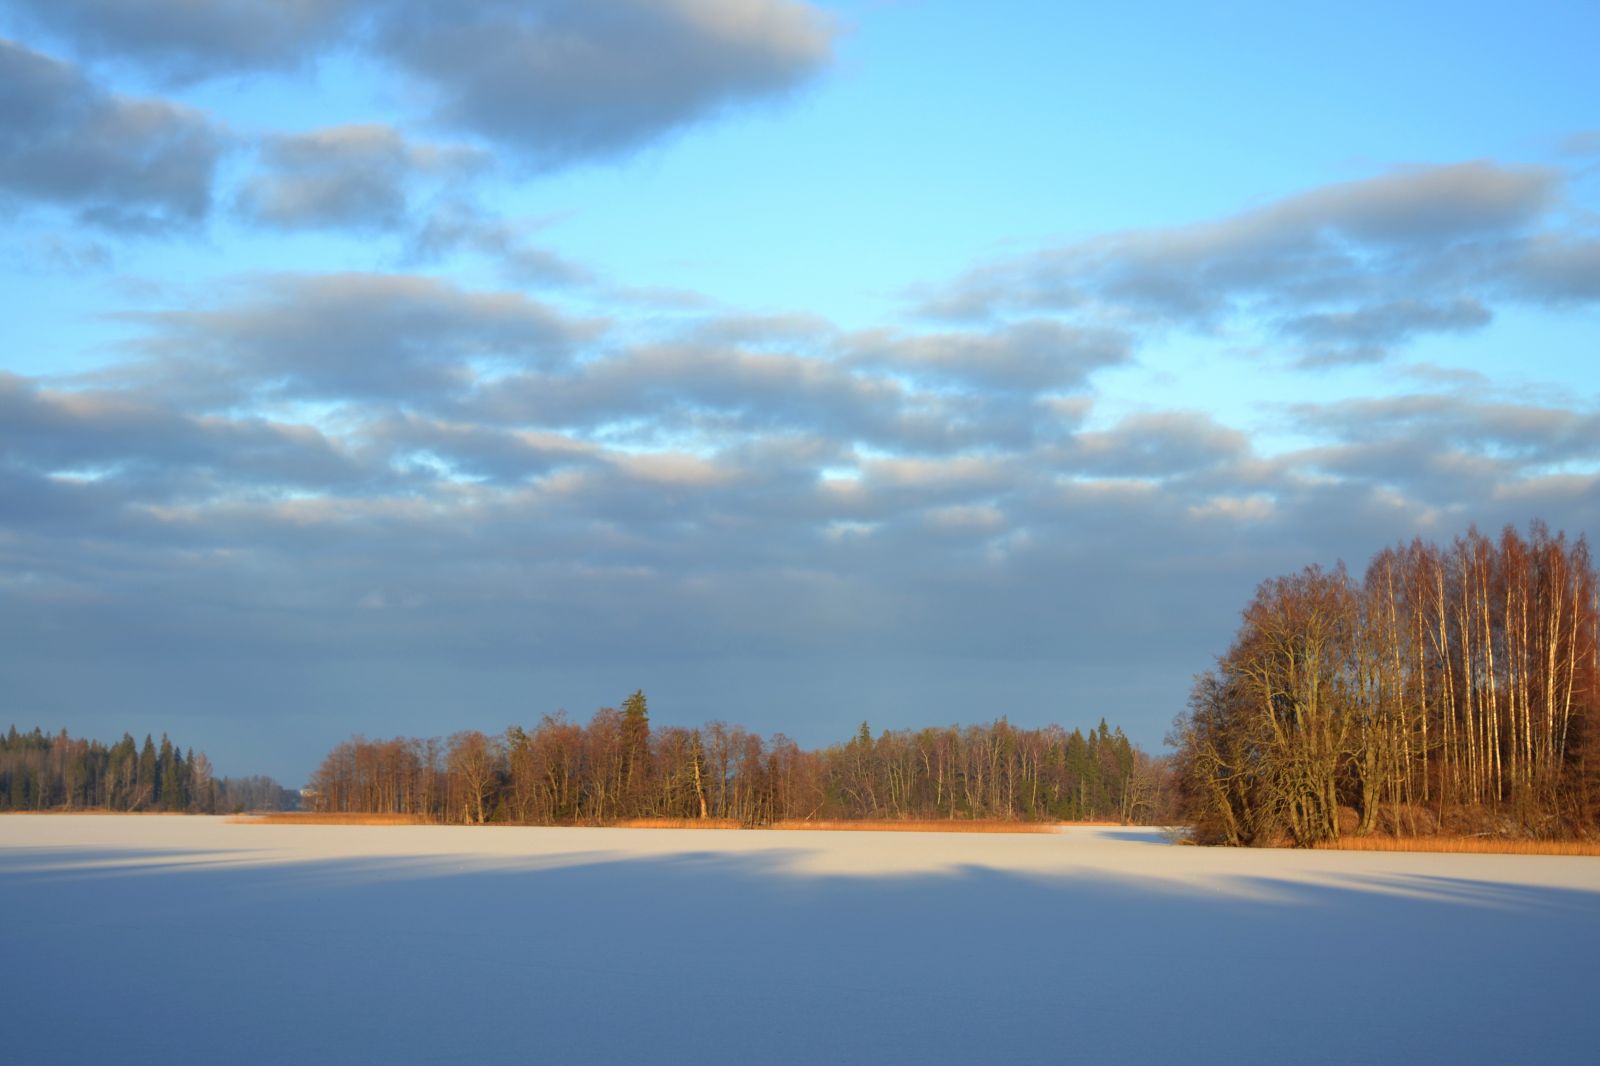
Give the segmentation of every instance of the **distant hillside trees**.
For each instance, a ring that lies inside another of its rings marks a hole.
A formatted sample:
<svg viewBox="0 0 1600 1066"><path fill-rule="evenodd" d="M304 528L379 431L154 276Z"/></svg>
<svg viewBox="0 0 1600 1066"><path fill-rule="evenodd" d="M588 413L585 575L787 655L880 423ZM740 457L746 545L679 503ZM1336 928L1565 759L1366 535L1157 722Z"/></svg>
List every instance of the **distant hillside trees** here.
<svg viewBox="0 0 1600 1066"><path fill-rule="evenodd" d="M65 730L53 736L36 729L29 733L19 733L14 725L0 739L0 810L88 809L209 813L248 809L286 809L297 798L268 778L215 778L206 754L181 749L164 735L158 748L148 734L140 747L127 733L114 745L69 736Z"/></svg>
<svg viewBox="0 0 1600 1066"><path fill-rule="evenodd" d="M313 805L321 811L410 814L447 822L497 821L530 824L601 824L637 818L718 819L753 825L805 819L1090 819L1136 821L1152 818L1163 798L1161 766L1104 723L1086 734L1053 726L1028 731L1002 720L983 726L881 732L876 738L865 724L851 741L809 752L780 734L769 739L717 721L700 728L651 728L644 694L636 691L619 710L604 707L584 726L551 714L530 729L515 726L499 737L471 731L440 740L354 738L333 749L312 778Z"/></svg>
<svg viewBox="0 0 1600 1066"><path fill-rule="evenodd" d="M1335 839L1343 832L1511 831L1546 836L1594 832L1600 779L1600 627L1596 577L1587 546L1534 523L1526 538L1509 526L1496 542L1474 531L1443 548L1420 541L1381 551L1357 582L1342 568L1308 570L1264 582L1245 612L1234 644L1196 684L1171 738L1184 809L1203 839L1242 845L1286 839L1302 846Z"/></svg>

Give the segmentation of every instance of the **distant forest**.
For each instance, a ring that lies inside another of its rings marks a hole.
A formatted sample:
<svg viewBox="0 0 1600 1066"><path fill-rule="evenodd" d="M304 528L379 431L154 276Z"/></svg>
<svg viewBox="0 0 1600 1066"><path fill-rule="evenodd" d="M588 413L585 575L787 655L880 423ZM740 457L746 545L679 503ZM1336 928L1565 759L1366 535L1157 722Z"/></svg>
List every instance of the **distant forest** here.
<svg viewBox="0 0 1600 1066"><path fill-rule="evenodd" d="M312 779L310 804L316 811L411 815L451 823L603 824L634 819L711 819L757 825L788 821L851 819L1148 820L1163 804L1161 766L1104 723L1087 733L1059 728L1019 729L1002 719L988 725L872 733L865 723L850 741L810 752L780 734L769 739L717 721L702 728L651 727L645 694L636 691L619 709L603 708L585 725L547 714L531 732L516 726L499 736L467 731L441 739L349 740L332 750Z"/></svg>
<svg viewBox="0 0 1600 1066"><path fill-rule="evenodd" d="M1189 707L1170 736L1183 816L1203 842L1314 845L1347 835L1460 833L1554 837L1595 835L1600 805L1600 631L1596 574L1585 541L1571 542L1536 522L1525 537L1509 526L1496 542L1474 530L1445 547L1419 541L1376 554L1359 582L1341 567L1310 569L1264 582L1245 611L1234 644L1194 686Z"/></svg>
<svg viewBox="0 0 1600 1066"><path fill-rule="evenodd" d="M215 778L205 753L183 752L163 734L159 748L148 734L140 748L128 733L112 745L71 737L65 732L49 736L36 727L31 733L19 733L14 725L0 739L0 810L96 809L122 811L197 813L224 813L247 810L280 810L295 807L298 796L267 777Z"/></svg>
<svg viewBox="0 0 1600 1066"><path fill-rule="evenodd" d="M318 812L410 816L443 823L604 824L640 819L708 819L743 824L860 819L1081 820L1191 824L1200 843L1314 846L1347 836L1461 834L1561 838L1600 835L1600 585L1587 545L1534 522L1525 535L1508 526L1497 540L1473 530L1444 547L1419 540L1377 553L1361 576L1315 566L1264 582L1246 608L1232 646L1197 681L1168 741L1176 753L1163 761L1138 750L1119 729L1016 728L1003 718L985 725L874 732L865 724L847 741L809 752L781 734L768 738L717 721L699 728L653 726L643 691L579 724L559 713L494 736L469 730L444 739L348 740L330 751L310 781L309 805ZM205 812L292 806L295 797L266 778L215 779L204 755L126 736L115 745L13 729L0 740L0 809L90 808Z"/></svg>

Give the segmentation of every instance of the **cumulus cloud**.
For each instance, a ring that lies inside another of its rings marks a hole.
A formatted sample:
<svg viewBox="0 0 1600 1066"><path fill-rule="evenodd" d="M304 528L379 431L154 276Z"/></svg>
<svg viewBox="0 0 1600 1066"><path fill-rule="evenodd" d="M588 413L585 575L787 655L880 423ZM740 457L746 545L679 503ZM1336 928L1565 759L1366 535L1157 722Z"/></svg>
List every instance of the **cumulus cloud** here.
<svg viewBox="0 0 1600 1066"><path fill-rule="evenodd" d="M144 359L128 371L139 382L156 384L193 402L224 406L261 397L433 404L470 389L481 368L559 367L572 358L577 342L593 337L601 323L571 319L522 294L468 292L439 280L407 275L343 274L310 276L282 275L260 279L245 297L212 309L141 313L129 316L147 331L135 347Z"/></svg>
<svg viewBox="0 0 1600 1066"><path fill-rule="evenodd" d="M537 479L558 469L584 466L599 461L604 449L587 441L556 432L499 427L468 421L456 421L401 411L370 421L362 430L363 439L384 445L384 451L400 463L426 468L435 476L443 473L455 478L511 484Z"/></svg>
<svg viewBox="0 0 1600 1066"><path fill-rule="evenodd" d="M342 34L356 12L367 5L365 0L212 0L198 4L192 0L141 0L137 5L120 0L13 0L12 7L35 27L69 41L88 56L134 60L175 81L191 81L213 75L295 67Z"/></svg>
<svg viewBox="0 0 1600 1066"><path fill-rule="evenodd" d="M0 189L18 198L69 207L85 222L116 230L154 230L195 224L206 216L211 205L213 172L223 147L223 135L199 113L167 102L118 96L97 88L72 67L11 42L0 40Z"/></svg>
<svg viewBox="0 0 1600 1066"><path fill-rule="evenodd" d="M923 311L941 319L1058 313L1080 321L1143 329L1172 328L1207 331L1254 324L1305 364L1375 361L1420 334L1478 329L1489 322L1496 301L1551 303L1586 301L1596 298L1596 236L1559 215L1565 176L1555 169L1473 162L1422 168L1316 189L1212 223L1110 234L982 266L925 301Z"/></svg>
<svg viewBox="0 0 1600 1066"><path fill-rule="evenodd" d="M662 325L655 336L612 336L605 321L577 317L521 293L472 291L416 275L274 275L238 280L237 295L194 308L128 314L141 333L126 344L132 359L85 379L95 387L157 392L201 411L304 402L409 412L443 425L485 427L494 433L435 432L435 457L463 469L501 471L506 455L524 451L495 433L528 431L573 433L643 450L675 446L724 449L739 442L798 437L833 440L847 453L858 446L897 454L938 455L986 448L1019 449L1072 432L1087 411L1081 396L1093 371L1127 360L1126 344L1114 334L1061 329L1044 322L914 337L883 333L852 336L812 317L706 317Z"/></svg>
<svg viewBox="0 0 1600 1066"><path fill-rule="evenodd" d="M256 655L293 663L311 685L384 693L383 715L366 727L394 729L396 709L415 696L418 731L438 729L429 678L517 677L518 692L544 692L553 671L577 671L579 693L636 673L655 695L724 667L723 659L764 662L749 673L751 696L791 671L797 684L823 668L851 693L882 687L907 695L932 672L952 685L992 666L1026 674L1024 690L1070 683L1087 698L1128 699L1129 635L1138 634L1140 677L1162 679L1147 698L1175 693L1262 576L1342 555L1358 565L1377 545L1421 533L1448 537L1472 521L1489 528L1543 514L1553 525L1579 529L1597 519L1596 412L1425 394L1293 408L1291 427L1316 445L1272 457L1260 455L1240 429L1198 412L1147 411L1092 429L1088 403L1057 409L1051 433L1009 431L1004 417L957 443L934 429L954 392L885 367L850 364L827 346L847 334L801 319L790 336L826 349L801 357L736 341L759 320L703 323L678 342L611 349L556 326L560 352L537 368L479 379L470 370L484 356L544 343L551 327L537 304L413 281L380 278L277 279L272 298L141 322L152 331L118 386L62 387L11 376L0 381L0 578L9 580L0 624L25 611L26 629L11 624L7 670L53 645L37 635L65 626L118 677L130 652L125 628L158 589L164 617L138 639L180 645L215 663ZM213 360L249 383L224 407L152 379L152 362L188 375ZM821 741L839 724L801 698L777 707L783 725L809 721ZM496 688L470 689L479 712L514 719L528 711ZM987 718L1007 689L976 686L970 708L938 703L949 715ZM415 670L420 689L396 695L387 685L398 661ZM268 410L286 393L320 400L299 413ZM741 717L741 696L693 711ZM414 319L392 312L391 302L427 308ZM940 412L909 433L908 412Z"/></svg>
<svg viewBox="0 0 1600 1066"><path fill-rule="evenodd" d="M248 488L273 494L285 490L360 492L375 477L358 457L313 427L248 416L221 418L186 413L123 391L54 391L17 376L0 373L0 459L13 469L65 484L108 481L133 490L147 503L184 498L208 500Z"/></svg>
<svg viewBox="0 0 1600 1066"><path fill-rule="evenodd" d="M853 363L887 369L935 381L1015 392L1033 392L1082 388L1093 371L1129 361L1131 344L1128 335L1120 330L1075 328L1050 320L1033 320L1009 324L995 330L903 335L880 331L861 333L849 341Z"/></svg>
<svg viewBox="0 0 1600 1066"><path fill-rule="evenodd" d="M432 117L450 131L478 134L540 169L623 154L738 105L781 98L816 77L830 63L837 28L823 11L797 0L541 0L484 0L445 7L421 0L231 0L197 5L189 0L151 0L134 6L113 0L20 0L19 10L29 24L73 45L82 55L131 61L177 82L298 67L334 46L349 47L380 63L394 64L433 100Z"/></svg>
<svg viewBox="0 0 1600 1066"><path fill-rule="evenodd" d="M835 31L830 21L810 5L783 0L625 0L604 4L559 0L521 5L495 0L468 8L412 4L405 17L385 24L382 46L408 71L428 83L438 96L437 119L449 128L474 131L516 151L535 166L547 168L631 151L665 134L737 104L783 96L814 77L829 62Z"/></svg>
<svg viewBox="0 0 1600 1066"><path fill-rule="evenodd" d="M1071 688L1087 701L1061 713L1113 713L1143 684L1147 706L1171 707L1261 576L1343 556L1356 565L1383 542L1541 516L1575 531L1600 519L1600 414L1579 402L1488 402L1483 378L1421 366L1387 398L1298 405L1280 413L1294 448L1266 454L1243 428L1211 413L1102 405L1101 376L1121 380L1154 328L1208 329L1256 321L1299 359L1374 359L1422 334L1480 328L1508 299L1571 305L1593 298L1589 234L1560 222L1558 175L1478 164L1331 187L1214 224L1098 239L992 266L961 283L987 318L849 331L814 313L731 315L691 309L615 322L580 318L559 301L595 296L591 277L536 247L530 230L460 206L434 212L415 238L417 258L483 255L523 282L590 286L537 299L405 274L285 274L249 277L190 305L130 314L122 362L75 378L0 377L0 661L8 677L43 677L27 663L71 640L125 678L143 640L214 663L259 656L308 687L416 701L419 731L436 731L445 678L511 677L496 699L487 686L470 699L507 719L553 706L535 682L578 667L594 683L708 690L703 678L742 662L754 699L783 677L830 708L843 690L882 705L923 692L951 717L1006 713L1005 696ZM272 142L246 204L275 225L388 226L409 209L427 150L388 128L336 128ZM805 698L789 695L769 723L813 720L818 741L840 731ZM705 712L743 718L739 694ZM396 668L420 680L396 693Z"/></svg>
<svg viewBox="0 0 1600 1066"><path fill-rule="evenodd" d="M608 358L587 361L565 371L508 375L482 388L469 408L474 417L501 423L533 423L589 432L605 427L613 436L645 445L676 439L711 441L761 434L811 433L881 449L919 453L949 453L977 447L1017 447L1060 428L1062 412L1032 396L1003 392L920 387L889 372L861 367L839 359L713 343L691 339L634 345Z"/></svg>
<svg viewBox="0 0 1600 1066"><path fill-rule="evenodd" d="M1342 444L1387 449L1396 463L1396 472L1411 469L1408 456L1422 460L1443 454L1480 455L1511 470L1534 470L1547 465L1579 462L1600 465L1600 413L1567 407L1489 401L1458 395L1422 394L1295 406L1292 413L1298 426Z"/></svg>
<svg viewBox="0 0 1600 1066"><path fill-rule="evenodd" d="M1420 334L1435 332L1467 332L1487 326L1493 315L1478 299L1460 298L1446 303L1431 303L1415 300L1398 300L1366 305L1349 310L1316 312L1288 317L1276 324L1281 333L1305 343L1308 353L1302 361L1308 365L1321 364L1380 361L1395 347Z"/></svg>
<svg viewBox="0 0 1600 1066"><path fill-rule="evenodd" d="M240 196L240 210L262 224L286 229L313 228L384 229L398 227L408 219L409 188L418 177L459 175L482 164L479 156L472 152L412 143L392 127L371 124L334 127L268 139L261 151L263 168L246 181Z"/></svg>
<svg viewBox="0 0 1600 1066"><path fill-rule="evenodd" d="M284 2L156 0L134 6L109 0L20 1L13 13L18 24L88 61L134 66L172 83L290 70L335 49L398 73L415 117L493 150L423 143L390 125L365 123L262 136L256 166L230 194L241 218L271 229L402 233L409 262L426 264L460 252L489 259L512 285L574 285L594 282L588 271L530 239L529 228L468 205L465 179L503 164L545 170L620 156L743 105L780 99L815 78L830 63L836 29L828 15L797 0L624 0L600 5L570 0L486 0L445 9L419 0L288 0ZM120 96L98 88L71 65L0 40L0 196L66 206L85 221L126 233L192 226L209 215L220 156L245 142L228 137L201 113L168 101Z"/></svg>
<svg viewBox="0 0 1600 1066"><path fill-rule="evenodd" d="M1167 478L1242 460L1252 451L1246 434L1221 424L1205 413L1173 411L1131 415L1107 430L1079 432L1058 454L1060 466L1074 473L1108 477L1144 477Z"/></svg>
<svg viewBox="0 0 1600 1066"><path fill-rule="evenodd" d="M1527 298L1550 303L1571 305L1600 301L1600 237L1550 234L1529 242L1520 250L1516 283Z"/></svg>

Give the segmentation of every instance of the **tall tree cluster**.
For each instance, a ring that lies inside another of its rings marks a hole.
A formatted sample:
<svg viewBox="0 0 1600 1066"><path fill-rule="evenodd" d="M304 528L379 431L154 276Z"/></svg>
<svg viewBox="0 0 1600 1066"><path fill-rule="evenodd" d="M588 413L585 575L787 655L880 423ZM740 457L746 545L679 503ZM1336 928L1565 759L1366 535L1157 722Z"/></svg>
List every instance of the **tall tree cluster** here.
<svg viewBox="0 0 1600 1066"><path fill-rule="evenodd" d="M158 746L148 734L140 747L128 733L113 745L69 736L66 731L50 736L36 727L31 733L19 733L14 725L0 739L0 810L94 809L204 813L260 808L280 809L292 806L296 797L268 778L216 778L205 754L179 748L164 734Z"/></svg>
<svg viewBox="0 0 1600 1066"><path fill-rule="evenodd" d="M1546 836L1592 833L1600 800L1600 589L1586 542L1569 540L1536 522L1525 536L1509 526L1496 541L1473 530L1446 547L1417 541L1377 553L1358 582L1343 568L1313 568L1262 583L1245 613L1234 644L1196 684L1171 738L1183 807L1202 838L1239 845L1287 840L1302 846L1335 839L1343 832L1511 831Z"/></svg>
<svg viewBox="0 0 1600 1066"><path fill-rule="evenodd" d="M313 806L322 811L413 814L439 821L467 823L600 824L636 818L720 819L754 825L807 819L1100 819L1134 821L1153 817L1162 798L1161 766L1104 723L1087 734L1054 726L1036 730L1018 729L1002 719L988 725L873 733L865 724L851 741L809 752L781 734L769 739L717 721L700 728L651 728L645 695L636 691L619 709L603 708L584 726L561 714L544 716L533 728L513 727L501 736L465 731L446 739L355 739L339 744L312 777Z"/></svg>

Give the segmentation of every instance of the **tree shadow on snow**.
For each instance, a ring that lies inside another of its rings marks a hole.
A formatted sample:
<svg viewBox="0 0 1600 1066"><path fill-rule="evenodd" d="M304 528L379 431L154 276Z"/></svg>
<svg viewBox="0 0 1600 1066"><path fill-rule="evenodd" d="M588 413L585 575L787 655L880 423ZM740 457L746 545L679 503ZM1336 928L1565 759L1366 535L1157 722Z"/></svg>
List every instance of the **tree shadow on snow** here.
<svg viewBox="0 0 1600 1066"><path fill-rule="evenodd" d="M7 1037L18 1062L59 1051L66 1032L77 1060L170 1061L175 1039L188 1059L238 1062L385 1061L932 1062L1219 1062L1590 1061L1588 990L1600 948L1600 893L1439 877L1352 878L1316 884L1252 877L1196 885L1087 872L1045 877L971 865L931 875L821 876L795 872L805 848L627 858L570 855L541 862L434 856L265 864L183 865L182 854L55 850L45 855L0 854L0 956L7 960L12 1016L31 1020Z"/></svg>
<svg viewBox="0 0 1600 1066"><path fill-rule="evenodd" d="M1172 841L1160 830L1132 830L1102 829L1097 831L1097 836L1102 839L1124 842L1165 846L1171 846Z"/></svg>

